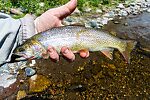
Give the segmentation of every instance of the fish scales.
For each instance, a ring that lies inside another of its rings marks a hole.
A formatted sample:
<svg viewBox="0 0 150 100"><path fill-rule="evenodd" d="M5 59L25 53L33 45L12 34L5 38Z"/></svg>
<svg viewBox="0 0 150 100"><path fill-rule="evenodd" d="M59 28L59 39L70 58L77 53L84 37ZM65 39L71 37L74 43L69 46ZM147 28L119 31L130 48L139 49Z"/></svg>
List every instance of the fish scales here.
<svg viewBox="0 0 150 100"><path fill-rule="evenodd" d="M51 45L55 47L56 45L59 46L59 45L62 46L62 45L69 46L69 47L74 44L84 44L83 47L87 45L91 45L88 48L88 49L94 50L94 48L92 49L91 46L95 45L100 47L97 47L103 49L103 47L108 47L108 46L116 48L119 43L117 42L122 42L117 38L115 38L110 35L103 32L99 32L98 30L89 29L87 30L86 28L78 27L80 28L75 28L75 26L69 26L68 28L62 27L60 28L62 29L57 30L57 28L55 28L46 32L43 32L41 35L43 36L38 37L37 40L46 47L49 45ZM114 44L118 43L117 44L117 45ZM51 44L52 43L54 44Z"/></svg>
<svg viewBox="0 0 150 100"><path fill-rule="evenodd" d="M62 26L64 27L53 28L45 32L43 32L34 36L26 42L21 46L16 49L15 52L16 55L21 55L21 54L26 56L26 58L30 58L31 56L35 58L40 58L42 54L43 51L46 51L47 47L50 45L56 48L57 52L60 53L60 50L62 46L66 46L70 48L72 51L77 52L83 49L86 49L90 51L100 51L105 55L111 59L112 59L112 53L114 48L119 50L122 54L127 62L129 62L130 57L130 53L134 47L136 43L136 41L130 40L123 40L109 34L101 30L95 29L87 28L80 26ZM36 49L32 47L35 46L35 44L37 49L38 46L38 50L36 50ZM39 50L40 48L41 50L40 52ZM37 52L39 53L36 53Z"/></svg>

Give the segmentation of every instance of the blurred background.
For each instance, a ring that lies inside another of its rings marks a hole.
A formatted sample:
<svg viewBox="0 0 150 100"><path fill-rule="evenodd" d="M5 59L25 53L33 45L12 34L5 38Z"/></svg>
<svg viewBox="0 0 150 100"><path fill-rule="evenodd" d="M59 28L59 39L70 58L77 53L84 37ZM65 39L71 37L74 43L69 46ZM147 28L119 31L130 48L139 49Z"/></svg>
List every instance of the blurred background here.
<svg viewBox="0 0 150 100"><path fill-rule="evenodd" d="M70 0L0 0L0 12L10 13L11 8L19 9L22 13L32 13L36 15L40 15L42 13L46 10L50 8L59 6L64 4L68 2ZM84 7L89 7L94 8L92 9L99 7L97 8L109 7L107 8L112 7L118 4L119 3L127 2L131 2L131 0L78 0L78 9L81 11L83 11ZM17 16L20 17L20 16L21 15Z"/></svg>

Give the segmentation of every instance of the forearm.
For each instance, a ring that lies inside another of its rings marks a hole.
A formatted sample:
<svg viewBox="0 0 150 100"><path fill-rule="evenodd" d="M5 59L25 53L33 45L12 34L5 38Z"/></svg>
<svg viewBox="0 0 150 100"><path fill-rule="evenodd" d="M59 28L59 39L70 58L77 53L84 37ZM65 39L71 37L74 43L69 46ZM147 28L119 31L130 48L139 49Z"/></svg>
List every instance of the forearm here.
<svg viewBox="0 0 150 100"><path fill-rule="evenodd" d="M23 18L19 19L14 19L8 16L2 15L0 13L0 65L4 63L9 62L11 59L12 53L15 48L20 45L27 39L34 35L35 34L34 19L32 16L28 15Z"/></svg>

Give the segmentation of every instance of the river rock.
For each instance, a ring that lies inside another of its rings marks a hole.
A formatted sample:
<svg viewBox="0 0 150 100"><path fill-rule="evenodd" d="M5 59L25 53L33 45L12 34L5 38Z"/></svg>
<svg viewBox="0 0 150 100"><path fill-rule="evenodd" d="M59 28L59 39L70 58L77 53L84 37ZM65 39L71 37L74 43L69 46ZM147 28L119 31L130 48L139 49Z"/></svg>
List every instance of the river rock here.
<svg viewBox="0 0 150 100"><path fill-rule="evenodd" d="M37 72L35 70L29 67L27 67L26 69L25 67L25 72L26 76L31 76L35 74Z"/></svg>
<svg viewBox="0 0 150 100"><path fill-rule="evenodd" d="M72 14L81 14L80 10L77 8L76 8Z"/></svg>
<svg viewBox="0 0 150 100"><path fill-rule="evenodd" d="M115 14L114 11L111 11L103 15L103 17L112 18L116 15Z"/></svg>
<svg viewBox="0 0 150 100"><path fill-rule="evenodd" d="M23 90L19 90L17 94L17 100L19 100L23 98L27 95L25 91Z"/></svg>
<svg viewBox="0 0 150 100"><path fill-rule="evenodd" d="M48 88L51 84L51 81L46 77L42 75L37 75L37 74L33 76L29 79L29 91L30 93L41 92Z"/></svg>
<svg viewBox="0 0 150 100"><path fill-rule="evenodd" d="M121 9L124 9L125 8L123 4L121 2L117 7Z"/></svg>
<svg viewBox="0 0 150 100"><path fill-rule="evenodd" d="M24 14L21 12L21 9L11 8L10 11L10 13L18 15Z"/></svg>
<svg viewBox="0 0 150 100"><path fill-rule="evenodd" d="M96 21L94 20L93 20L89 22L90 26L93 28L98 28L98 25Z"/></svg>
<svg viewBox="0 0 150 100"><path fill-rule="evenodd" d="M100 13L100 15L103 11L100 9L96 9L96 13Z"/></svg>
<svg viewBox="0 0 150 100"><path fill-rule="evenodd" d="M150 7L148 10L147 8L147 12L149 12L150 14Z"/></svg>
<svg viewBox="0 0 150 100"><path fill-rule="evenodd" d="M128 12L124 10L119 10L121 11L117 14L120 16L127 16L128 14Z"/></svg>
<svg viewBox="0 0 150 100"><path fill-rule="evenodd" d="M91 12L92 9L89 7L85 7L84 6L83 11L87 13Z"/></svg>

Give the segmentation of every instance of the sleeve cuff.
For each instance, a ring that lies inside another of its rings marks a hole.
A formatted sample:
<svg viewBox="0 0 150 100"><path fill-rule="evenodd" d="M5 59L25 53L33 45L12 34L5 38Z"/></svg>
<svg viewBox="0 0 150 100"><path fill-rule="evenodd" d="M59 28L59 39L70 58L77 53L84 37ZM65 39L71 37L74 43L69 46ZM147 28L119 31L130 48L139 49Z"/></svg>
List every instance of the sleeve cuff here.
<svg viewBox="0 0 150 100"><path fill-rule="evenodd" d="M36 34L34 21L35 17L29 14L26 14L28 15L24 15L26 16L20 19L21 23L21 26L19 32L19 43L20 45L24 42L31 37Z"/></svg>

